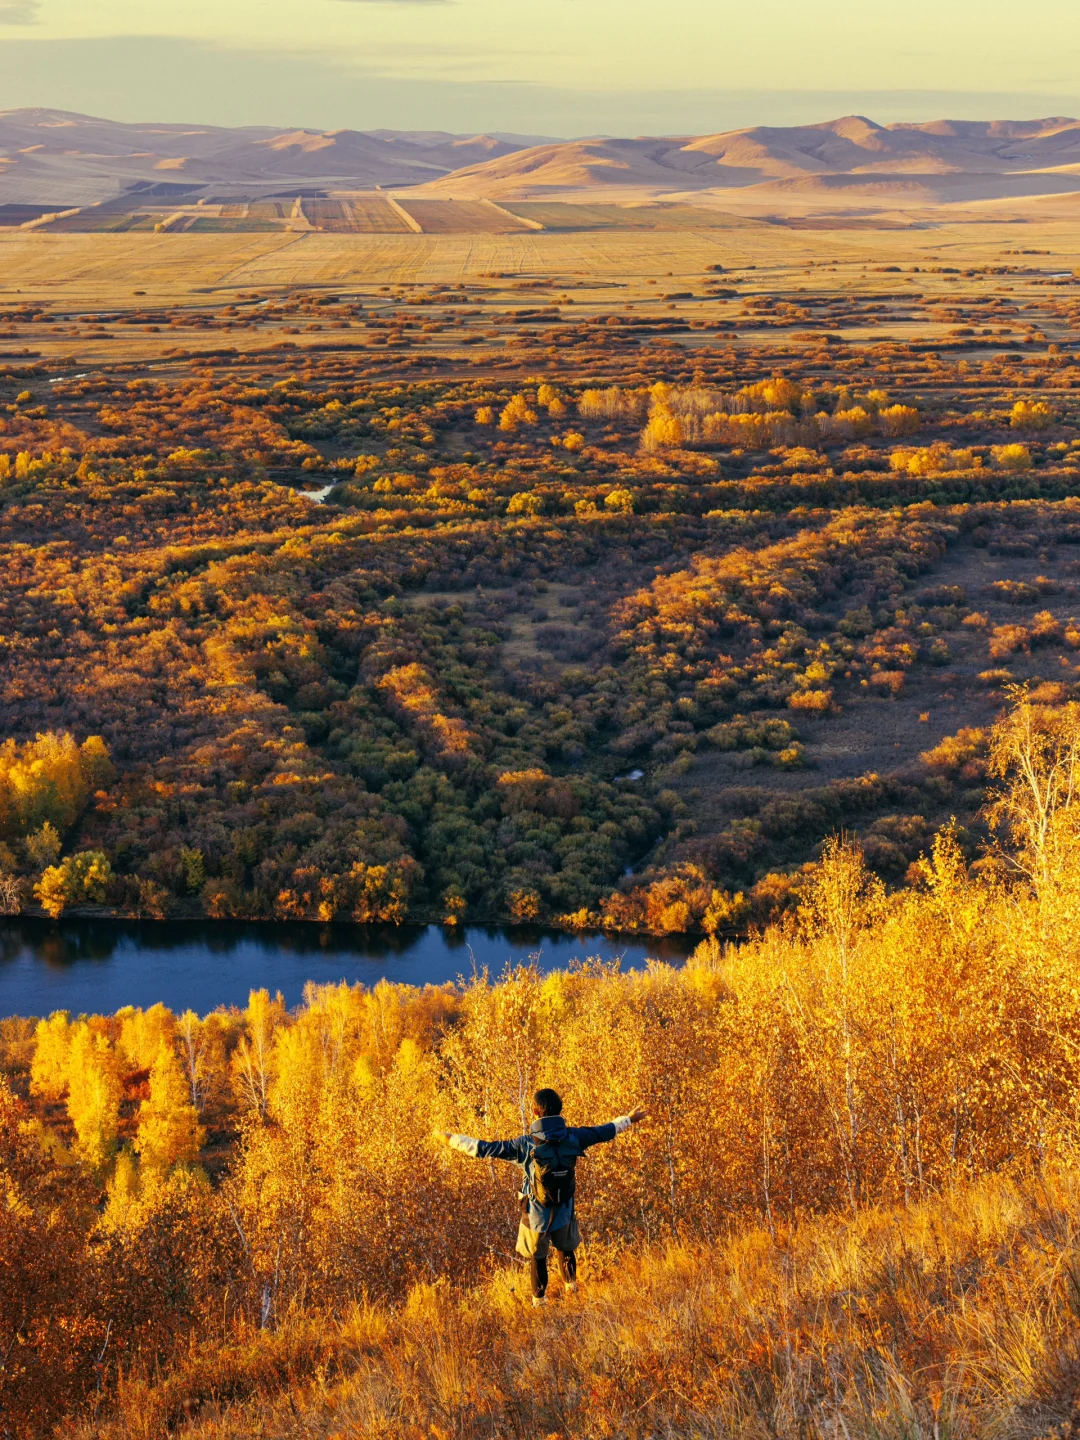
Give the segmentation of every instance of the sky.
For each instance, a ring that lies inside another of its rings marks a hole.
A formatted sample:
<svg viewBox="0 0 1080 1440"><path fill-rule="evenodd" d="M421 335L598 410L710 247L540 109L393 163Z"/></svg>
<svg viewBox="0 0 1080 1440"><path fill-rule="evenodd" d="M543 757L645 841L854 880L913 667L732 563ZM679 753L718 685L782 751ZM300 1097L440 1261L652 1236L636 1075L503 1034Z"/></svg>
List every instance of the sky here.
<svg viewBox="0 0 1080 1440"><path fill-rule="evenodd" d="M855 112L880 120L1017 118L1080 113L1080 3L1071 0L877 0L577 0L307 0L0 0L0 107L44 106L119 119L287 126L493 131L547 135L700 133L759 123L803 123Z"/></svg>

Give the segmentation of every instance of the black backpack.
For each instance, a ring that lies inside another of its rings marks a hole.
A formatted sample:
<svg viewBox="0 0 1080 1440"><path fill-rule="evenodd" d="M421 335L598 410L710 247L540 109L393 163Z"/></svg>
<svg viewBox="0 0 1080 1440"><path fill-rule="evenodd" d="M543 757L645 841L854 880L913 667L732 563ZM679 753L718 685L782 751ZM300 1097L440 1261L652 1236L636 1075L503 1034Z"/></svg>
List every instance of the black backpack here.
<svg viewBox="0 0 1080 1440"><path fill-rule="evenodd" d="M576 1156L561 1157L558 1145L554 1140L545 1137L541 1142L533 1144L532 1185L534 1198L540 1205L553 1208L568 1204L575 1194L576 1182L575 1174Z"/></svg>

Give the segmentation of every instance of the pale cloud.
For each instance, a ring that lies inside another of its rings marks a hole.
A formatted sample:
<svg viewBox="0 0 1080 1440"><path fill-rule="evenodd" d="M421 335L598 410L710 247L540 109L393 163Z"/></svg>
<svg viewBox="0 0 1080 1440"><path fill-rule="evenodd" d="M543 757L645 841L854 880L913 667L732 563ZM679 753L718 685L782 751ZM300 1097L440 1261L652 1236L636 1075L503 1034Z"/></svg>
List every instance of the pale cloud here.
<svg viewBox="0 0 1080 1440"><path fill-rule="evenodd" d="M541 136L706 134L760 124L787 125L821 122L857 112L878 120L981 119L1080 113L1080 94L1069 92L917 90L752 90L748 88L611 89L523 84L512 78L517 66L505 66L508 78L500 83L480 80L473 74L449 80L420 72L407 79L357 64L329 63L324 55L302 50L229 48L170 37L51 40L5 32L0 47L0 109L42 106L123 120L322 129L439 129L471 134L487 129Z"/></svg>
<svg viewBox="0 0 1080 1440"><path fill-rule="evenodd" d="M24 26L36 23L40 6L40 0L0 0L0 26Z"/></svg>
<svg viewBox="0 0 1080 1440"><path fill-rule="evenodd" d="M865 0L820 0L814 7L772 0L544 0L539 26L505 0L191 0L0 0L0 107L46 105L135 119L162 118L284 125L458 129L493 128L543 134L712 132L748 124L824 120L855 109L877 119L980 118L1076 113L1080 83L1080 4L1075 0L1031 0L1018 27L1014 0L905 0L902 6L866 6Z"/></svg>
<svg viewBox="0 0 1080 1440"><path fill-rule="evenodd" d="M1076 88L1069 65L1080 49L1080 7L1075 0L1029 0L1018 26L1016 0L909 0L900 5L867 6L864 0L822 0L811 6L781 0L610 0L544 0L538 24L522 5L501 0L200 0L40 0L39 23L22 33L54 41L98 40L116 45L131 39L185 40L230 51L320 52L325 70L356 69L422 83L431 80L547 87L583 94L724 92L733 87L772 93L812 85L822 91L901 92L916 85L929 91L1055 93ZM142 77L120 75L120 92L129 94ZM31 0L0 0L0 6L15 12ZM18 26L3 29L5 49Z"/></svg>

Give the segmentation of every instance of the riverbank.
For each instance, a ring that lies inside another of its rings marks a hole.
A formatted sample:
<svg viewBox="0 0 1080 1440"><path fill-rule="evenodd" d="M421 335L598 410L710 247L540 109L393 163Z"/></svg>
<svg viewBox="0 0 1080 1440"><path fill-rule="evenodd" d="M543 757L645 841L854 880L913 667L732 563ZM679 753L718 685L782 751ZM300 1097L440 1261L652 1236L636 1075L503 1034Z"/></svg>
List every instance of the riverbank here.
<svg viewBox="0 0 1080 1440"><path fill-rule="evenodd" d="M0 1015L43 1015L62 1008L76 1013L115 1010L125 1005L148 1006L158 1002L203 1014L223 1005L244 1005L252 988L281 992L289 1005L299 1004L308 983L359 982L372 985L382 978L417 985L446 983L485 969L496 977L509 965L533 961L543 970L563 969L592 958L636 968L655 958L681 963L698 942L687 937L646 938L595 933L580 935L538 927L318 924L303 921L271 922L194 919L148 920L69 912L56 921L34 916L7 917L0 922Z"/></svg>

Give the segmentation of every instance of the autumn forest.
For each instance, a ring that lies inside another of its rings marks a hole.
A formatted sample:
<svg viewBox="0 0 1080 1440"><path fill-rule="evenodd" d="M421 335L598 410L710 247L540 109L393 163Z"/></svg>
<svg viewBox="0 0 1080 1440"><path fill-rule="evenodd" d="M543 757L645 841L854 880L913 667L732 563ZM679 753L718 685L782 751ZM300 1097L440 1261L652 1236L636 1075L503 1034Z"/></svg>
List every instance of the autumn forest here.
<svg viewBox="0 0 1080 1440"><path fill-rule="evenodd" d="M1080 527L1070 496L1080 467L1073 423L1080 369L1059 344L967 358L962 326L928 349L888 342L847 348L829 333L788 338L789 319L750 271L724 275L719 293L744 295L751 327L781 326L769 346L732 350L713 334L689 350L616 310L560 322L551 303L500 313L509 349L459 359L418 349L427 332L461 324L458 292L413 285L355 300L317 292L274 305L256 293L180 322L243 331L308 317L306 332L362 325L364 339L304 349L178 351L72 375L70 365L8 364L0 376L4 548L0 894L9 910L104 905L116 914L376 921L530 919L576 928L724 934L781 912L798 894L800 869L839 826L862 836L874 869L897 884L942 821L956 814L976 858L987 725L1009 682L1033 679L1049 704L1071 696ZM985 319L1016 311L1005 299L1028 286L1041 323L1069 323L1072 281L1050 290L1032 265L969 275ZM898 754L845 751L851 725L896 731ZM157 329L176 316L138 303L95 322ZM54 315L11 309L12 335L34 334ZM699 279L707 296L718 294L713 265ZM489 301L507 282L474 284Z"/></svg>

